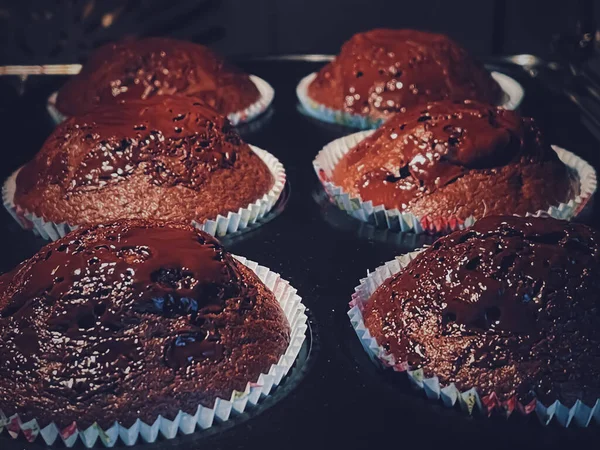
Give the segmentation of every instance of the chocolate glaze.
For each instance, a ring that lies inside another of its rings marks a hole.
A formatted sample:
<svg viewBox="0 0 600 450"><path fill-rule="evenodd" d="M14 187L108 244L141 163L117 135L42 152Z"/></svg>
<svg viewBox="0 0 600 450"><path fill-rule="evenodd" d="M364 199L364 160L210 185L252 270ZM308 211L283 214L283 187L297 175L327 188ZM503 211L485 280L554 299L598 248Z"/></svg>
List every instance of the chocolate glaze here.
<svg viewBox="0 0 600 450"><path fill-rule="evenodd" d="M344 44L337 58L322 69L309 87L309 95L318 102L335 109L342 109L353 113L385 118L394 112L404 112L405 108L435 100L448 99L458 100L471 99L497 104L502 101L502 93L499 86L481 64L471 58L465 50L446 36L412 30L375 29L364 33L357 34Z"/></svg>
<svg viewBox="0 0 600 450"><path fill-rule="evenodd" d="M600 304L597 299L600 286L600 252L597 232L581 224L572 224L552 219L508 217L486 217L467 230L456 232L439 240L415 258L407 267L380 286L365 306L364 315L366 326L377 341L400 361L407 361L412 368L422 367L428 376L437 375L443 385L454 383L461 389L477 388L482 396L495 392L503 401L515 396L526 404L536 396L547 405L557 400L571 406L579 398L592 407L600 396Z"/></svg>
<svg viewBox="0 0 600 450"><path fill-rule="evenodd" d="M410 108L404 113L393 116L373 134L354 147L337 165L332 175L332 181L350 193L376 205L382 204L389 209L397 208L417 214L447 217L454 215L463 218L473 215L534 212L573 197L577 184L551 148L544 142L541 134L532 119L522 118L512 111L472 101L457 102L441 101ZM550 174L555 183L550 186L545 182ZM481 188L489 184L490 190Z"/></svg>
<svg viewBox="0 0 600 450"><path fill-rule="evenodd" d="M56 128L34 160L23 167L18 176L15 200L19 206L55 222L84 223L100 223L121 218L143 218L200 221L244 207L260 198L272 187L273 179L267 167L242 140L226 119L209 107L185 96L162 96L143 101L121 102L117 115L113 107L98 107L91 113L71 118Z"/></svg>
<svg viewBox="0 0 600 450"><path fill-rule="evenodd" d="M258 100L260 95L256 87L247 74L228 64L222 58L203 46L188 42L162 38L147 38L136 40L129 40L108 44L97 49L79 74L70 79L59 91L56 105L58 110L69 116L78 115L89 111L98 105L115 102L114 100L148 99L158 95L182 94L201 100L225 115L245 109Z"/></svg>
<svg viewBox="0 0 600 450"><path fill-rule="evenodd" d="M254 274L226 253L215 239L188 226L137 221L123 222L81 229L45 247L37 254L0 279L0 409L7 415L18 413L23 421L37 418L43 426L53 421L64 427L75 421L84 428L96 422L109 427L115 420L130 426L138 417L151 424L159 414L172 419L180 409L195 415L198 403L211 407L216 397L230 398L233 389L244 390L248 381L255 381L261 372L267 372L285 351L289 341L289 326L275 298Z"/></svg>

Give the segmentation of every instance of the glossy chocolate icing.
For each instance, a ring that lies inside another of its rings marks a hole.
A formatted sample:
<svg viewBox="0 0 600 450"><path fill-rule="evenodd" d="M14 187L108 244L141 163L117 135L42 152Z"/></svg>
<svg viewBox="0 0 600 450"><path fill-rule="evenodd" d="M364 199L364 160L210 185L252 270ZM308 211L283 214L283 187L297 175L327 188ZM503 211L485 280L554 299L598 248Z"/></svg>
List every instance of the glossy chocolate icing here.
<svg viewBox="0 0 600 450"><path fill-rule="evenodd" d="M413 30L377 29L357 34L344 44L337 58L322 69L309 87L309 95L316 101L334 109L342 109L353 113L385 118L394 112L402 112L413 105L435 100L448 99L457 100L472 99L497 104L501 103L502 95L500 88L481 64L472 59L463 48L446 36Z"/></svg>
<svg viewBox="0 0 600 450"><path fill-rule="evenodd" d="M33 161L24 166L17 178L16 203L26 209L56 222L85 223L99 223L122 218L147 218L198 221L244 207L261 197L272 187L273 179L267 167L241 139L229 122L210 107L184 96L162 96L143 101L120 102L117 115L112 107L98 107L91 113L69 119L57 127ZM106 206L101 209L95 207L100 201ZM154 206L146 204L152 199Z"/></svg>
<svg viewBox="0 0 600 450"><path fill-rule="evenodd" d="M56 105L59 111L69 116L82 114L101 104L111 103L115 100L147 99L159 95L181 94L190 96L206 103L225 115L245 109L259 99L259 92L247 74L226 63L224 59L205 47L194 43L164 38L145 38L107 44L94 52L79 74L75 76L60 89Z"/></svg>
<svg viewBox="0 0 600 450"><path fill-rule="evenodd" d="M331 180L350 193L376 205L445 217L456 212L452 208L452 195L456 196L456 204L461 206L459 217L464 218L476 212L479 204L465 205L460 196L454 193L447 198L446 210L435 210L436 202L431 201L432 194L438 197L458 187L488 196L486 214L534 212L548 204L557 204L571 195L569 176L553 150L545 143L539 130L531 119L519 117L515 112L472 101L457 102L441 101L410 108L404 113L393 116L372 135L365 139L347 153L335 168ZM502 193L502 187L490 180L496 192L482 192L482 176L502 180L500 173L505 166L514 172L505 182L512 190L526 189L530 181L538 183L548 171L556 174L557 190L548 192L548 187L537 192L542 201L528 201L527 195L517 196L510 192ZM538 169L538 173L525 173L518 167L526 165ZM498 203L494 196L498 196L503 203ZM470 181L475 174L480 176ZM461 178L461 182L452 187Z"/></svg>
<svg viewBox="0 0 600 450"><path fill-rule="evenodd" d="M64 427L74 421L83 427L97 421L105 427L116 421L130 424L139 417L151 424L159 414L172 419L179 409L194 414L199 403L210 407L217 396L229 398L233 389L244 390L248 381L255 381L260 373L267 372L285 351L289 340L289 326L276 300L255 275L227 254L215 239L188 226L132 221L79 230L53 243L0 279L0 408L7 416L18 412L23 420L36 418L44 424L54 421Z"/></svg>
<svg viewBox="0 0 600 450"><path fill-rule="evenodd" d="M527 403L536 396L548 406L557 399L570 406L579 398L592 407L600 396L600 305L597 300L600 284L600 255L597 232L581 224L572 224L552 219L507 217L483 218L470 229L454 233L439 240L415 258L407 267L380 286L365 306L364 315L366 326L379 343L400 361L407 361L412 368L422 367L427 376L437 375L444 386L454 382L461 390L477 387L481 396L495 392L504 401L516 395L518 400Z"/></svg>

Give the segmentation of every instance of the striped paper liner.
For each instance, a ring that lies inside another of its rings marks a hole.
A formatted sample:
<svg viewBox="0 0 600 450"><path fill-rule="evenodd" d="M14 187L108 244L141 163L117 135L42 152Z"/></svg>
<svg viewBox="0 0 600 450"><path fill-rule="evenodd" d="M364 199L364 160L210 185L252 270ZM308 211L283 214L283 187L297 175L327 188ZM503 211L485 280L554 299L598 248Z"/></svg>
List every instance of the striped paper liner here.
<svg viewBox="0 0 600 450"><path fill-rule="evenodd" d="M258 100L246 108L240 111L230 113L226 116L234 126L252 121L266 111L274 100L275 92L272 86L265 80L255 75L248 76L258 89L260 96ZM57 125L68 118L56 108L56 101L58 92L53 92L47 101L47 109L50 115Z"/></svg>
<svg viewBox="0 0 600 450"><path fill-rule="evenodd" d="M160 416L152 423L147 424L139 419L129 428L116 423L106 430L96 424L81 430L75 422L62 430L54 422L42 428L35 419L27 422L22 422L18 415L6 416L0 409L0 436L5 432L14 439L21 437L30 443L40 439L47 445L59 444L72 448L79 440L87 449L101 443L106 447L112 447L120 441L128 447L139 442L152 443L159 439L173 439L179 434L186 435L205 429L243 413L248 407L256 405L279 385L294 364L306 337L308 326L308 320L302 300L295 289L278 274L245 258L234 255L237 260L252 270L275 296L285 314L291 329L290 342L286 351L277 362L255 380L249 381L244 392L233 391L230 398L218 398L211 409L199 404L194 415L180 411L172 421Z"/></svg>
<svg viewBox="0 0 600 450"><path fill-rule="evenodd" d="M318 74L314 72L301 79L297 86L296 91L298 99L303 108L303 112L317 119L325 122L332 123L365 130L379 127L385 120L381 118L375 118L341 110L333 109L317 102L308 96L308 87ZM516 80L500 72L491 72L491 75L500 86L504 94L504 101L500 106L506 109L515 110L519 107L524 97L524 89Z"/></svg>
<svg viewBox="0 0 600 450"><path fill-rule="evenodd" d="M341 209L356 219L369 223L380 228L401 232L422 233L444 233L466 228L474 224L477 219L473 215L468 218L419 216L396 209L387 209L382 205L374 205L372 201L364 201L347 193L342 188L329 181L335 167L343 157L347 153L362 140L372 134L375 130L369 130L352 134L335 140L325 146L318 154L313 162L314 169L331 201ZM556 146L551 146L562 162L577 174L580 184L579 195L567 202L552 206L547 209L528 213L527 216L548 216L564 220L570 220L581 212L596 190L597 186L596 172L590 164L576 155L566 150Z"/></svg>
<svg viewBox="0 0 600 450"><path fill-rule="evenodd" d="M587 405L578 399L571 408L557 400L549 406L536 399L527 404L522 404L514 397L501 402L495 393L485 396L479 396L476 386L462 392L454 383L443 386L437 376L426 377L422 369L412 370L406 361L397 361L395 357L384 350L371 335L364 323L362 311L376 289L388 279L399 272L409 264L422 250L419 250L397 257L381 266L361 280L352 297L348 314L352 325L363 347L371 359L378 365L384 368L392 368L395 372L405 372L412 385L424 393L428 399L441 401L445 407L454 407L458 404L463 411L470 415L478 413L488 417L495 411L508 417L515 411L522 415L535 414L544 426L549 425L554 418L563 428L573 424L582 427L587 427L593 419L600 423L600 398L592 405Z"/></svg>
<svg viewBox="0 0 600 450"><path fill-rule="evenodd" d="M249 226L258 222L273 208L280 196L286 183L286 172L280 161L270 153L255 146L249 146L254 151L268 167L274 179L274 183L269 192L246 207L230 212L226 215L219 215L214 219L208 219L201 223L193 221L194 226L214 236L220 237L243 230ZM76 228L78 224L58 223L48 221L16 205L14 201L16 186L16 180L20 167L5 182L2 189L2 197L4 205L11 215L23 228L30 229L36 234L46 239L57 240Z"/></svg>

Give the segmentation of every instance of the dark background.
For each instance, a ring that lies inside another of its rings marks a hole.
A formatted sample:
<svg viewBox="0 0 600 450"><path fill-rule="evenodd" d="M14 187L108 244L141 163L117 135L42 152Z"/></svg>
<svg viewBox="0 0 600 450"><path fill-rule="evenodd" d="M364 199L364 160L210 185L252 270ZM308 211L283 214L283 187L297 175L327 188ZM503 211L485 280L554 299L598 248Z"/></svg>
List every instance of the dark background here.
<svg viewBox="0 0 600 450"><path fill-rule="evenodd" d="M305 53L336 53L342 43L354 33L377 27L410 27L445 33L456 39L476 55L482 57L501 54L532 53L546 58L551 55L551 41L558 33L573 33L581 17L590 22L600 17L600 6L594 8L594 1L444 0L413 1L357 0L203 0L197 1L149 0L0 0L0 62L11 64L67 63L81 61L90 49L104 42L128 35L168 35L211 45L225 55L239 57Z"/></svg>

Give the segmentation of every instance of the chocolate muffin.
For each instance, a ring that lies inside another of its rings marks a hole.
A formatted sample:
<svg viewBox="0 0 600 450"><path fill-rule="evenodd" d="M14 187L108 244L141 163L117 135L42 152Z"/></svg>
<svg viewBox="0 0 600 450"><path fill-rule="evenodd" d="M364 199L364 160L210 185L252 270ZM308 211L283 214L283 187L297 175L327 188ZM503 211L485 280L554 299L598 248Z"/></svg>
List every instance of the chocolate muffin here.
<svg viewBox="0 0 600 450"><path fill-rule="evenodd" d="M274 296L252 271L228 254L214 238L189 226L145 221L120 221L113 224L82 228L47 246L0 279L0 408L6 415L18 414L23 422L34 419L43 427L53 422L61 428L76 422L81 430L96 422L105 429L117 422L129 428L138 418L150 425L160 415L172 421L180 410L194 415L199 404L212 408L216 397L229 399L234 390L244 391L248 382L256 382L260 374L268 371L286 351L290 337L290 328L283 311Z"/></svg>
<svg viewBox="0 0 600 450"><path fill-rule="evenodd" d="M35 157L18 172L14 202L18 207L54 223L66 222L72 225L105 223L113 220L136 218L200 222L245 207L263 197L273 186L274 180L270 170L240 137L225 118L209 107L185 96L156 96L144 101L130 101L119 104L118 115L111 106L98 107L90 113L68 119L56 128Z"/></svg>
<svg viewBox="0 0 600 450"><path fill-rule="evenodd" d="M536 398L547 406L557 400L570 407L579 399L592 407L600 397L600 266L599 234L582 224L571 224L553 219L508 217L489 217L476 223L471 229L456 232L439 240L421 253L397 274L384 282L365 304L364 323L380 345L400 362L407 362L411 368L423 368L426 376L438 376L442 387L454 382L461 391L476 387L481 397L495 392L503 402L514 397L524 405Z"/></svg>
<svg viewBox="0 0 600 450"><path fill-rule="evenodd" d="M145 38L107 44L94 51L80 73L69 80L59 91L56 104L57 109L66 116L80 115L89 111L99 105L112 102L116 99L148 99L158 95L180 94L190 96L208 104L224 115L243 110L257 101L261 95L248 75L225 62L223 58L205 47L194 43L164 38Z"/></svg>
<svg viewBox="0 0 600 450"><path fill-rule="evenodd" d="M349 151L334 168L331 181L352 195L379 205L424 217L465 219L471 216L476 218L496 214L514 214L523 215L545 209L573 198L579 192L579 181L559 159L550 146L544 143L542 135L532 119L522 118L512 111L473 101L455 102L447 100L410 108L404 113L393 116L380 128Z"/></svg>
<svg viewBox="0 0 600 450"><path fill-rule="evenodd" d="M355 35L343 45L340 53L333 61L321 69L308 89L308 97L330 108L377 118L386 118L391 114L402 111L414 105L442 99L462 100L471 99L497 104L502 102L502 93L500 87L480 63L471 58L465 50L447 36L412 30L376 29Z"/></svg>

